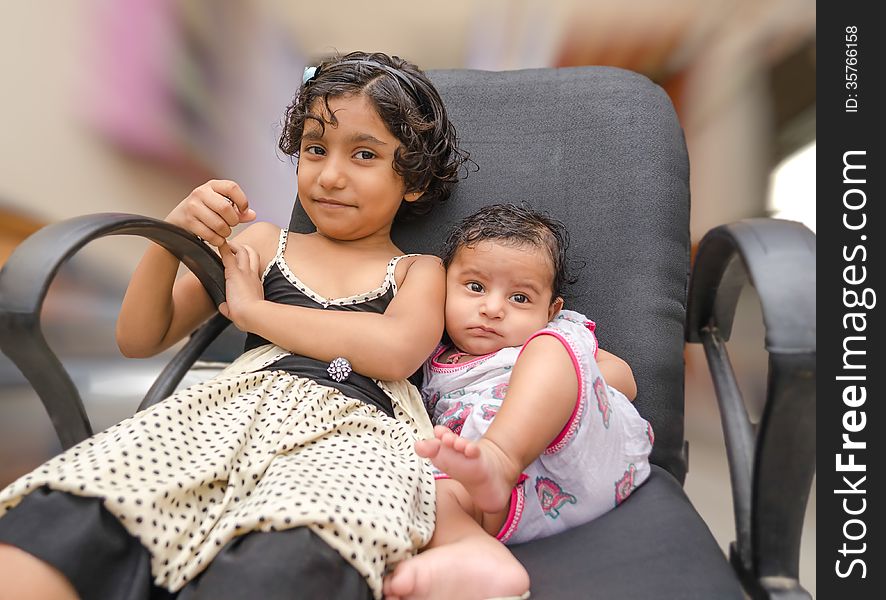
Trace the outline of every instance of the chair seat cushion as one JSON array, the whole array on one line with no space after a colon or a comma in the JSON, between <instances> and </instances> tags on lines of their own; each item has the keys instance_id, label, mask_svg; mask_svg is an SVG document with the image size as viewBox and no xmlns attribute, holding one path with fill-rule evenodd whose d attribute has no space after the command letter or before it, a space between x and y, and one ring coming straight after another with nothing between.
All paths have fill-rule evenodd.
<instances>
[{"instance_id":1,"label":"chair seat cushion","mask_svg":"<svg viewBox=\"0 0 886 600\"><path fill-rule=\"evenodd\" d=\"M736 575L703 520L693 507L676 479L663 469L654 465L649 479L615 510L589 523L560 534L510 548L530 573L532 600L581 598L626 599L744 599L743 593Z\"/></svg>"}]
</instances>

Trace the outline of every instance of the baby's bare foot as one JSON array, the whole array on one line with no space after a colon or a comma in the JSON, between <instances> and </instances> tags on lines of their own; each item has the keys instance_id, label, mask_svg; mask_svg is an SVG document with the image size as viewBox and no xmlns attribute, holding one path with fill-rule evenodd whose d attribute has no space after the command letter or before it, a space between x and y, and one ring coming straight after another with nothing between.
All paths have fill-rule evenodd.
<instances>
[{"instance_id":1,"label":"baby's bare foot","mask_svg":"<svg viewBox=\"0 0 886 600\"><path fill-rule=\"evenodd\" d=\"M494 597L519 597L529 589L529 576L523 567L501 543L490 537L476 536L428 550L399 564L391 574L385 578L383 589L385 600L479 600Z\"/></svg>"},{"instance_id":2,"label":"baby's bare foot","mask_svg":"<svg viewBox=\"0 0 886 600\"><path fill-rule=\"evenodd\" d=\"M416 442L415 446L417 454L430 459L436 467L463 485L472 498L477 508L486 513L496 513L506 508L510 499L512 489L520 474L519 469L507 455L493 442L485 438L475 441L470 441L455 434L445 426L434 427L435 439Z\"/></svg>"}]
</instances>

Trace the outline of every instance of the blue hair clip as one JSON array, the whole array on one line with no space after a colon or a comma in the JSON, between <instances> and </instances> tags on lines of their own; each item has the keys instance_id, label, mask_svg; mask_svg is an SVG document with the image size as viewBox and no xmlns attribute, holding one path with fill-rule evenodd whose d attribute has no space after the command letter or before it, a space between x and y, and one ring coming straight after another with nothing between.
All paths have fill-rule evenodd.
<instances>
[{"instance_id":1,"label":"blue hair clip","mask_svg":"<svg viewBox=\"0 0 886 600\"><path fill-rule=\"evenodd\" d=\"M305 84L309 81L315 77L318 68L315 66L304 67L303 78L303 84Z\"/></svg>"}]
</instances>

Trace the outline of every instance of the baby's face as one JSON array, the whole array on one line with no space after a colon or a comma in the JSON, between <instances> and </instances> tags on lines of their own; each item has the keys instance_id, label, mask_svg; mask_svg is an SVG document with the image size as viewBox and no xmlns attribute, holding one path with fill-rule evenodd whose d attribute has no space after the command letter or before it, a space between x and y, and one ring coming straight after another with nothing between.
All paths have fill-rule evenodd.
<instances>
[{"instance_id":1,"label":"baby's face","mask_svg":"<svg viewBox=\"0 0 886 600\"><path fill-rule=\"evenodd\" d=\"M562 299L552 299L553 274L550 257L534 246L510 246L485 240L474 247L463 247L457 253L447 271L447 292L445 314L447 332L458 349L473 355L489 354L506 347L520 346L534 333L543 328L562 306Z\"/></svg>"}]
</instances>

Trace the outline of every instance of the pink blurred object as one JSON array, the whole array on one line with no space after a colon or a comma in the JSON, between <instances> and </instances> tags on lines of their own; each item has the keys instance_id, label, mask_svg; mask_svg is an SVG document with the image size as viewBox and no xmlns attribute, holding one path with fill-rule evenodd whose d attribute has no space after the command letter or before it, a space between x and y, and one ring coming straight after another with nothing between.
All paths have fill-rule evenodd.
<instances>
[{"instance_id":1,"label":"pink blurred object","mask_svg":"<svg viewBox=\"0 0 886 600\"><path fill-rule=\"evenodd\" d=\"M86 106L87 118L104 135L127 151L159 159L176 161L182 158L181 144L177 140L170 65L174 60L176 32L176 0L121 0L104 4L96 19L96 60L94 81L86 93L90 99Z\"/></svg>"},{"instance_id":2,"label":"pink blurred object","mask_svg":"<svg viewBox=\"0 0 886 600\"><path fill-rule=\"evenodd\" d=\"M137 159L157 162L197 183L216 176L234 180L244 187L261 219L285 226L289 221L295 188L293 163L281 159L276 150L282 114L298 86L305 61L288 35L260 4L232 0L100 0L95 10L94 54L82 92L87 100L81 104L86 122L108 143Z\"/></svg>"}]
</instances>

